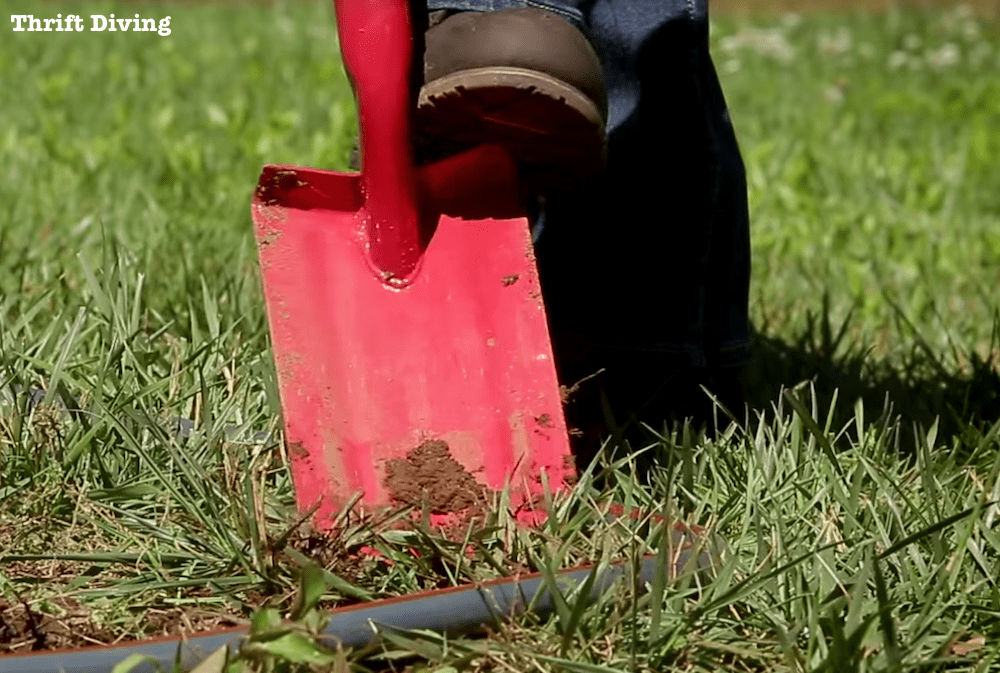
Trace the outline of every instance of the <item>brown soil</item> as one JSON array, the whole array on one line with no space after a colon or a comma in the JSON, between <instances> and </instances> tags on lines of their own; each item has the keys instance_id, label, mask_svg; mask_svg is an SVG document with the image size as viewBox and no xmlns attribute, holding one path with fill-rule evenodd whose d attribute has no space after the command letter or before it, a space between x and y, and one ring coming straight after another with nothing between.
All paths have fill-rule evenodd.
<instances>
[{"instance_id":1,"label":"brown soil","mask_svg":"<svg viewBox=\"0 0 1000 673\"><path fill-rule=\"evenodd\" d=\"M70 598L53 599L47 602L64 614L55 616L37 611L27 604L13 604L0 597L0 653L75 647L107 643L114 639L115 634L108 630L96 627L91 621L88 611Z\"/></svg>"},{"instance_id":2,"label":"brown soil","mask_svg":"<svg viewBox=\"0 0 1000 673\"><path fill-rule=\"evenodd\" d=\"M57 596L44 599L44 609L39 603L15 602L0 598L0 653L22 653L32 651L104 645L120 641L126 635L125 630L134 633L141 632L144 637L150 637L197 633L209 630L234 626L246 620L246 615L238 616L186 606L176 606L159 604L139 605L129 608L131 624L117 624L113 627L100 625L95 622L90 608L69 596Z\"/></svg>"},{"instance_id":3,"label":"brown soil","mask_svg":"<svg viewBox=\"0 0 1000 673\"><path fill-rule=\"evenodd\" d=\"M129 576L128 568L112 565L96 574L94 565L89 563L46 560L8 562L0 565L0 576L10 580L15 589L0 595L0 654L112 644L138 638L185 635L245 624L254 610L266 602L278 605L290 604L294 596L281 589L269 595L253 587L234 595L242 609L206 602L202 608L194 600L216 596L208 587L190 587L177 597L191 601L180 605L153 598L130 605L125 613L117 612L112 622L106 622L106 616L96 614L93 606L68 594L70 583L90 576L90 580L76 589L94 589ZM283 551L290 546L350 582L363 580L366 565L374 562L347 549L342 540L314 533L294 531L280 548L273 550L274 562L289 567L297 566ZM0 554L19 551L16 522L0 522ZM62 539L62 552L89 551ZM357 601L342 598L324 603L323 607L331 608Z\"/></svg>"},{"instance_id":4,"label":"brown soil","mask_svg":"<svg viewBox=\"0 0 1000 673\"><path fill-rule=\"evenodd\" d=\"M336 533L324 533L300 528L291 534L286 544L350 583L359 583L363 582L371 560L358 554L356 548L349 547L348 541ZM276 557L290 565L294 562L283 553L283 549L275 549Z\"/></svg>"},{"instance_id":5,"label":"brown soil","mask_svg":"<svg viewBox=\"0 0 1000 673\"><path fill-rule=\"evenodd\" d=\"M452 458L448 444L440 440L427 440L409 452L406 458L389 461L386 465L386 484L392 498L400 502L421 507L425 497L432 513L440 514L461 512L475 506L484 496L484 489L465 468Z\"/></svg>"}]
</instances>

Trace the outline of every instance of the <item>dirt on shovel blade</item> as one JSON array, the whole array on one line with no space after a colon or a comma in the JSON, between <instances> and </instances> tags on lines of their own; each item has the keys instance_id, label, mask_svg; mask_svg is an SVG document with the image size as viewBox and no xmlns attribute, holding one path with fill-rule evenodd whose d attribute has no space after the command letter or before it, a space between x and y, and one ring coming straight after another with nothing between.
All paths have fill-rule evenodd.
<instances>
[{"instance_id":1,"label":"dirt on shovel blade","mask_svg":"<svg viewBox=\"0 0 1000 673\"><path fill-rule=\"evenodd\" d=\"M394 500L420 507L426 499L431 512L437 514L461 512L481 502L484 495L484 489L466 469L451 456L448 444L441 440L428 440L410 451L405 459L398 459L387 462L385 484Z\"/></svg>"}]
</instances>

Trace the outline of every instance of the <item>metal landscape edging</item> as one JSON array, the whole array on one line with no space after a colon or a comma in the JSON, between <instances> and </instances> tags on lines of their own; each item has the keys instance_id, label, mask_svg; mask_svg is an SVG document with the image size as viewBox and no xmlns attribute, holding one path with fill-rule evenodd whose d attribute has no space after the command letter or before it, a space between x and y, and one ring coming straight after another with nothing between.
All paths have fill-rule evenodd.
<instances>
[{"instance_id":1,"label":"metal landscape edging","mask_svg":"<svg viewBox=\"0 0 1000 673\"><path fill-rule=\"evenodd\" d=\"M542 618L554 611L553 595L542 572L520 577L508 577L479 584L453 587L364 603L333 610L323 634L348 647L361 647L374 642L380 629L397 631L428 630L451 635L473 632L485 625L497 625L513 616L529 611ZM0 673L111 673L114 666L133 654L151 658L131 669L130 673L153 673L172 670L178 656L183 670L190 669L224 646L234 654L239 650L249 633L247 627L237 627L190 636L163 637L113 645L0 656ZM618 562L599 570L586 599L591 604L627 573L628 563ZM557 577L567 583L559 588L563 594L579 586L596 568L592 563L558 572ZM654 554L640 559L635 578L640 586L652 582L661 563ZM672 567L684 569L691 561L691 550L682 548ZM704 567L705 558L698 557L694 567Z\"/></svg>"}]
</instances>

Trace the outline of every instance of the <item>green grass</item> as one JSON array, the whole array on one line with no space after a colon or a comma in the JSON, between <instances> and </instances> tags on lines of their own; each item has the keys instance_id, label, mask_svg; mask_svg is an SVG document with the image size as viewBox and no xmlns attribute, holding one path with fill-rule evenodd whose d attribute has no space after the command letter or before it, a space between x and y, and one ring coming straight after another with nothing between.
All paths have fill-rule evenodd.
<instances>
[{"instance_id":1,"label":"green grass","mask_svg":"<svg viewBox=\"0 0 1000 673\"><path fill-rule=\"evenodd\" d=\"M356 121L327 2L243 6L46 4L46 12L172 15L172 35L7 33L0 51L0 159L7 177L0 186L0 535L0 617L9 620L21 603L54 620L49 645L140 636L247 620L264 602L288 616L301 579L315 592L309 557L328 567L318 608L589 561L627 560L659 548L663 527L652 522L607 523L598 503L609 499L705 526L727 541L730 552L712 579L689 576L640 588L626 582L590 608L570 595L552 618L522 620L486 640L387 640L381 659L331 658L330 667L496 670L797 671L1000 670L1000 532L996 502L1000 500L1000 239L1000 39L995 28L962 12L715 21L712 46L748 165L754 243L753 312L759 355L747 378L763 417L711 440L673 429L650 449L661 467L641 486L627 465L608 466L601 489L587 476L572 494L555 499L559 514L541 531L517 531L501 508L468 531L475 558L432 531L390 532L384 523L355 522L326 550L296 531L291 485L280 446L258 434L278 430L278 404L250 227L249 202L262 163L346 168ZM70 419L46 404L30 412L24 390L35 386L86 409ZM174 416L195 419L193 436L177 440L168 428ZM373 546L396 563L349 556L361 545ZM37 4L14 0L9 13L38 13ZM13 644L0 622L0 646ZM257 626L273 627L266 609Z\"/></svg>"}]
</instances>

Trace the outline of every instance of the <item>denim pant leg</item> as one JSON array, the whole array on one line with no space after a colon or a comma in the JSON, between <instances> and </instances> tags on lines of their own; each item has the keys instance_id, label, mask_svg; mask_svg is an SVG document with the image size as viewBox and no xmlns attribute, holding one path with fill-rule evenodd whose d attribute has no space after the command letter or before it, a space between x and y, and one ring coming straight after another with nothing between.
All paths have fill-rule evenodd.
<instances>
[{"instance_id":1,"label":"denim pant leg","mask_svg":"<svg viewBox=\"0 0 1000 673\"><path fill-rule=\"evenodd\" d=\"M678 366L696 368L738 366L749 354L748 304L750 269L749 224L744 166L720 86L708 50L707 0L429 0L429 8L491 11L514 7L538 7L563 16L583 30L593 41L604 65L609 97L608 142L609 163L606 174L577 193L549 197L540 220L535 248L553 332L575 334L588 342L614 348L654 350Z\"/></svg>"}]
</instances>

